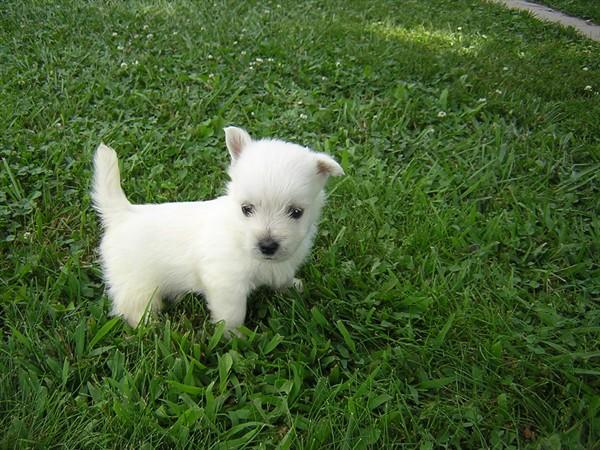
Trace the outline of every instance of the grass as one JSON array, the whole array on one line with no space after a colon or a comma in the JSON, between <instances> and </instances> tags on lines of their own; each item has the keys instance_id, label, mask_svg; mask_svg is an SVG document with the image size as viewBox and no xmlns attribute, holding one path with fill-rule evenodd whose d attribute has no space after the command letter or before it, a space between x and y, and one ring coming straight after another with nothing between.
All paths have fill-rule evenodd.
<instances>
[{"instance_id":1,"label":"grass","mask_svg":"<svg viewBox=\"0 0 600 450\"><path fill-rule=\"evenodd\" d=\"M571 15L583 18L587 20L591 20L597 24L600 24L600 3L593 0L541 0L538 2L547 5Z\"/></svg>"},{"instance_id":2,"label":"grass","mask_svg":"<svg viewBox=\"0 0 600 450\"><path fill-rule=\"evenodd\" d=\"M599 416L600 174L600 44L493 4L476 1L264 2L99 2L12 0L0 4L0 120L2 125L0 187L1 288L0 293L0 448L139 448L496 448L591 449L600 446ZM329 184L329 200L312 257L301 270L305 293L258 291L252 297L243 338L222 339L222 327L209 325L202 299L190 295L149 326L133 330L110 316L95 252L100 230L88 196L92 152L101 140L119 149L123 164L124 186L134 203L208 198L222 192L227 158L221 128L226 124L245 126L254 136L277 136L332 153L341 161L348 176Z\"/></svg>"}]
</instances>

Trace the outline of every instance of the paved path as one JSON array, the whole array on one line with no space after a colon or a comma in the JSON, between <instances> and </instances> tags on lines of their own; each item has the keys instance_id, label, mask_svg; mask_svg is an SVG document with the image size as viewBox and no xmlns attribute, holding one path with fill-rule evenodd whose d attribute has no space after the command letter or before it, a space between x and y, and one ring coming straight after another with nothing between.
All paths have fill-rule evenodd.
<instances>
[{"instance_id":1,"label":"paved path","mask_svg":"<svg viewBox=\"0 0 600 450\"><path fill-rule=\"evenodd\" d=\"M577 31L591 39L596 41L600 41L600 25L596 25L582 19L570 16L545 6L523 0L491 0L505 5L510 8L529 11L533 15L538 18L544 20L562 24L563 26L574 27Z\"/></svg>"}]
</instances>

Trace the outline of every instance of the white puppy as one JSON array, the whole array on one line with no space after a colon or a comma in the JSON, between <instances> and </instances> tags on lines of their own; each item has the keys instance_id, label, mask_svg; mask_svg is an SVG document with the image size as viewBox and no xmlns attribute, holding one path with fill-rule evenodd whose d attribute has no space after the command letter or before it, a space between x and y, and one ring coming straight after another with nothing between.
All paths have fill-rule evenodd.
<instances>
[{"instance_id":1,"label":"white puppy","mask_svg":"<svg viewBox=\"0 0 600 450\"><path fill-rule=\"evenodd\" d=\"M263 285L280 288L295 284L294 274L310 250L324 199L323 189L329 176L343 175L342 167L328 155L314 152L302 146L277 140L252 140L248 133L240 128L229 127L225 130L226 142L231 158L227 194L211 201L136 205L130 204L121 188L117 156L115 151L103 144L98 147L94 160L93 203L101 217L105 232L100 247L100 254L109 294L113 302L113 314L121 316L132 326L137 326L147 310L160 311L163 298L174 298L185 292L203 293L214 322L224 320L229 331L242 324L245 318L247 297L254 288Z\"/></svg>"}]
</instances>

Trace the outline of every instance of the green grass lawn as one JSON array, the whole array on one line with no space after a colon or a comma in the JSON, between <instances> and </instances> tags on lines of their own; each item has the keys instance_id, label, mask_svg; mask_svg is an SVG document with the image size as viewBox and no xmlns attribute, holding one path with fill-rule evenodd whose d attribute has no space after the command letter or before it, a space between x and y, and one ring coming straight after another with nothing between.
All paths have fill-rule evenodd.
<instances>
[{"instance_id":1,"label":"green grass lawn","mask_svg":"<svg viewBox=\"0 0 600 450\"><path fill-rule=\"evenodd\" d=\"M600 179L600 44L494 4L472 0L251 2L10 0L0 3L0 265L0 448L308 448L494 448L591 449L600 446ZM228 157L221 127L232 124L245 127L256 137L279 137L329 152L342 162L346 176L329 184L329 200L311 259L301 269L304 293L259 291L252 296L243 338L221 339L222 328L210 325L202 298L189 295L149 326L134 330L110 317L96 252L100 231L89 197L92 152L101 140L117 148L122 160L124 187L133 202L186 201L222 194Z\"/></svg>"},{"instance_id":2,"label":"green grass lawn","mask_svg":"<svg viewBox=\"0 0 600 450\"><path fill-rule=\"evenodd\" d=\"M597 0L538 0L538 2L547 5L571 15L594 21L596 24L600 24L600 2Z\"/></svg>"}]
</instances>

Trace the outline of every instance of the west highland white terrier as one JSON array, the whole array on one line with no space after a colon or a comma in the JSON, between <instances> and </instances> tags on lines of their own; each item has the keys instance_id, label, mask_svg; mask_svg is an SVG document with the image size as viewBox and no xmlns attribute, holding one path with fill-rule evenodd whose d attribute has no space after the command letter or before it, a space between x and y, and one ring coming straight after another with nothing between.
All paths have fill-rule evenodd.
<instances>
[{"instance_id":1,"label":"west highland white terrier","mask_svg":"<svg viewBox=\"0 0 600 450\"><path fill-rule=\"evenodd\" d=\"M273 139L253 140L244 129L228 126L225 130L226 144L231 157L226 195L207 201L134 205L129 202L122 189L116 151L101 143L94 156L93 203L101 218L104 229L100 252L104 275L113 305L112 314L121 316L133 327L137 326L147 310L160 311L163 299L176 297L187 292L201 293L205 296L213 323L224 320L227 330L233 330L244 322L248 294L258 286L266 285L277 289L302 284L293 277L310 250L325 197L323 189L329 176L344 175L343 169L331 156L294 144Z\"/></svg>"}]
</instances>

